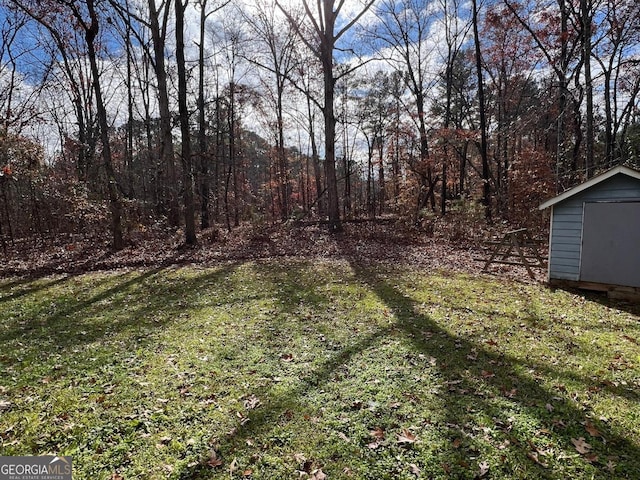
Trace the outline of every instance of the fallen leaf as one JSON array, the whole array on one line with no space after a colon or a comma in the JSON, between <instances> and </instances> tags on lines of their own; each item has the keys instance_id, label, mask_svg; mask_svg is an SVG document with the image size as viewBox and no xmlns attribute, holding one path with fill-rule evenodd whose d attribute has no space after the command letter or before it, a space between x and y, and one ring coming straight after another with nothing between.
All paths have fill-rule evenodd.
<instances>
[{"instance_id":1,"label":"fallen leaf","mask_svg":"<svg viewBox=\"0 0 640 480\"><path fill-rule=\"evenodd\" d=\"M124 480L124 477L117 473L113 473L110 479L111 480Z\"/></svg>"},{"instance_id":2,"label":"fallen leaf","mask_svg":"<svg viewBox=\"0 0 640 480\"><path fill-rule=\"evenodd\" d=\"M251 469L247 469L243 471L243 476L246 477L251 476L253 472L252 471Z\"/></svg>"},{"instance_id":3,"label":"fallen leaf","mask_svg":"<svg viewBox=\"0 0 640 480\"><path fill-rule=\"evenodd\" d=\"M237 458L234 458L230 465L229 466L229 472L232 476L238 468L238 465Z\"/></svg>"},{"instance_id":4,"label":"fallen leaf","mask_svg":"<svg viewBox=\"0 0 640 480\"><path fill-rule=\"evenodd\" d=\"M311 473L310 479L313 480L324 480L328 477L327 476L321 469L319 469L312 472Z\"/></svg>"},{"instance_id":5,"label":"fallen leaf","mask_svg":"<svg viewBox=\"0 0 640 480\"><path fill-rule=\"evenodd\" d=\"M515 397L517 393L517 389L515 388L513 388L510 390L503 389L502 392L505 397L509 398L513 398Z\"/></svg>"},{"instance_id":6,"label":"fallen leaf","mask_svg":"<svg viewBox=\"0 0 640 480\"><path fill-rule=\"evenodd\" d=\"M215 450L211 450L207 464L208 465L215 468L218 467L222 466L223 462L222 461L218 456L216 451Z\"/></svg>"},{"instance_id":7,"label":"fallen leaf","mask_svg":"<svg viewBox=\"0 0 640 480\"><path fill-rule=\"evenodd\" d=\"M589 463L593 463L597 462L599 458L598 455L592 452L585 455L584 456L585 461L586 461Z\"/></svg>"},{"instance_id":8,"label":"fallen leaf","mask_svg":"<svg viewBox=\"0 0 640 480\"><path fill-rule=\"evenodd\" d=\"M295 414L292 410L288 409L283 413L282 417L288 421L292 420L294 418Z\"/></svg>"},{"instance_id":9,"label":"fallen leaf","mask_svg":"<svg viewBox=\"0 0 640 480\"><path fill-rule=\"evenodd\" d=\"M453 448L457 449L461 446L462 442L460 438L456 438L452 443Z\"/></svg>"},{"instance_id":10,"label":"fallen leaf","mask_svg":"<svg viewBox=\"0 0 640 480\"><path fill-rule=\"evenodd\" d=\"M254 409L261 405L261 401L254 395L251 395L250 397L244 400L243 404L245 408L245 409L250 410Z\"/></svg>"},{"instance_id":11,"label":"fallen leaf","mask_svg":"<svg viewBox=\"0 0 640 480\"><path fill-rule=\"evenodd\" d=\"M589 421L587 420L584 425L585 426L585 430L589 433L591 437L600 437L602 436L598 429Z\"/></svg>"},{"instance_id":12,"label":"fallen leaf","mask_svg":"<svg viewBox=\"0 0 640 480\"><path fill-rule=\"evenodd\" d=\"M554 427L565 429L567 426L565 422L563 420L559 419L554 419L553 422Z\"/></svg>"},{"instance_id":13,"label":"fallen leaf","mask_svg":"<svg viewBox=\"0 0 640 480\"><path fill-rule=\"evenodd\" d=\"M415 443L416 439L416 435L415 435L407 429L403 429L402 433L397 434L397 443L400 444L411 444Z\"/></svg>"},{"instance_id":14,"label":"fallen leaf","mask_svg":"<svg viewBox=\"0 0 640 480\"><path fill-rule=\"evenodd\" d=\"M384 439L385 435L385 433L383 429L379 427L374 428L376 429L370 431L369 434L370 436L380 440Z\"/></svg>"},{"instance_id":15,"label":"fallen leaf","mask_svg":"<svg viewBox=\"0 0 640 480\"><path fill-rule=\"evenodd\" d=\"M548 465L544 463L539 459L539 455L538 452L530 452L526 455L531 459L537 464L543 467L544 468L548 468Z\"/></svg>"},{"instance_id":16,"label":"fallen leaf","mask_svg":"<svg viewBox=\"0 0 640 480\"><path fill-rule=\"evenodd\" d=\"M509 447L511 443L509 440L505 440L505 441L501 443L498 447L498 449L503 450Z\"/></svg>"},{"instance_id":17,"label":"fallen leaf","mask_svg":"<svg viewBox=\"0 0 640 480\"><path fill-rule=\"evenodd\" d=\"M368 444L367 443L367 447L372 450L374 450L378 448L382 445L382 442L379 440L377 440Z\"/></svg>"},{"instance_id":18,"label":"fallen leaf","mask_svg":"<svg viewBox=\"0 0 640 480\"><path fill-rule=\"evenodd\" d=\"M548 412L553 412L555 408L551 404L547 403L545 407Z\"/></svg>"},{"instance_id":19,"label":"fallen leaf","mask_svg":"<svg viewBox=\"0 0 640 480\"><path fill-rule=\"evenodd\" d=\"M589 453L592 448L592 446L585 441L584 437L581 437L577 439L571 439L572 444L573 444L578 452L582 454L586 454Z\"/></svg>"},{"instance_id":20,"label":"fallen leaf","mask_svg":"<svg viewBox=\"0 0 640 480\"><path fill-rule=\"evenodd\" d=\"M481 478L485 476L489 471L489 463L486 461L484 461L479 464L479 467L478 478Z\"/></svg>"},{"instance_id":21,"label":"fallen leaf","mask_svg":"<svg viewBox=\"0 0 640 480\"><path fill-rule=\"evenodd\" d=\"M285 354L281 355L280 359L286 362L290 362L293 361L293 355L289 353L290 354Z\"/></svg>"},{"instance_id":22,"label":"fallen leaf","mask_svg":"<svg viewBox=\"0 0 640 480\"><path fill-rule=\"evenodd\" d=\"M409 465L411 473L415 475L416 477L420 477L421 471L420 469L417 465L412 463L412 464Z\"/></svg>"}]
</instances>

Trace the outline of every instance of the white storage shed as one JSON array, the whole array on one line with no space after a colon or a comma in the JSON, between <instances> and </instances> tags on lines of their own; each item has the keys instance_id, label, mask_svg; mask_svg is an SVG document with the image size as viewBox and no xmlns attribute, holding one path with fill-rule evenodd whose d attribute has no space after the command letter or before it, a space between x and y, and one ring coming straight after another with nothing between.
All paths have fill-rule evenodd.
<instances>
[{"instance_id":1,"label":"white storage shed","mask_svg":"<svg viewBox=\"0 0 640 480\"><path fill-rule=\"evenodd\" d=\"M614 297L640 297L640 171L623 166L618 166L575 187L539 206L540 210L552 208L549 246L548 279L551 284L566 284L581 288L608 291Z\"/></svg>"}]
</instances>

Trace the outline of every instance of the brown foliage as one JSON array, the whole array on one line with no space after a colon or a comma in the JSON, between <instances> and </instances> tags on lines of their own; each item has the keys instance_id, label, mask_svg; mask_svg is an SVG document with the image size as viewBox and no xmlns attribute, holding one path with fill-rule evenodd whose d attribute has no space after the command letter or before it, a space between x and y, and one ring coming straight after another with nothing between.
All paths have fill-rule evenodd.
<instances>
[{"instance_id":1,"label":"brown foliage","mask_svg":"<svg viewBox=\"0 0 640 480\"><path fill-rule=\"evenodd\" d=\"M438 224L436 235L429 237L414 228L395 222L346 223L344 233L331 235L324 226L316 225L300 227L279 225L255 227L247 223L232 231L209 229L200 237L211 239L194 247L185 247L182 232L168 233L164 230L142 227L131 235L136 240L120 251L115 252L110 248L108 236L87 238L69 236L59 237L51 244L19 241L5 258L2 272L3 276L40 276L48 274L80 274L88 271L117 269L154 268L176 265L214 266L225 262L254 261L279 258L284 262L292 260L353 259L364 262L381 262L393 265L404 265L427 272L440 271L479 272L483 265L474 260L480 252L480 243L469 242L455 243L446 239L453 224L458 224L461 217L451 217L450 225ZM511 268L500 272L511 277L527 281L526 272ZM486 232L486 227L473 234L479 236Z\"/></svg>"}]
</instances>

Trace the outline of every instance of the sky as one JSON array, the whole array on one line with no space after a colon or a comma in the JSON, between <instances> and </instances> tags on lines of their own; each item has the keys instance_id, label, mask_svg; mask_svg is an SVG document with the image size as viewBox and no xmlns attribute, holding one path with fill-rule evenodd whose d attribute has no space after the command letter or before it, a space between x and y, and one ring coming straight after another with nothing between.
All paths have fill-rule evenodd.
<instances>
[{"instance_id":1,"label":"sky","mask_svg":"<svg viewBox=\"0 0 640 480\"><path fill-rule=\"evenodd\" d=\"M126 95L123 89L125 66L121 60L117 58L118 52L122 53L122 45L112 28L103 30L104 45L112 52L112 56L102 55L102 68L106 73L101 79L111 119L115 127L126 122ZM210 75L217 73L224 79L228 66L219 43L224 36L225 29L241 27L247 36L252 36L238 11L253 12L257 2L248 0L233 0L228 6L208 19L207 38L207 56L222 65L216 69L210 69ZM388 70L392 67L388 61L372 60L373 50L360 34L364 25L369 31L375 27L375 16L372 8L361 19L357 27L350 30L341 40L339 47L344 48L345 52L336 52L336 56L340 61L352 64L361 61L353 56L351 49L364 51L366 66L362 70L362 75L373 75L376 70ZM47 36L41 29L27 28L22 31L18 40L31 51L20 58L19 70L24 74L22 92L32 92L41 77L43 69L41 58L45 58L44 51L37 46L36 38ZM72 134L75 124L70 96L54 86L40 99L39 106L44 110L43 119L52 116L45 111L56 109L57 116L66 119L66 129ZM185 43L187 47L187 59L196 60L199 31L200 11L193 5L187 11L185 34ZM32 128L28 132L47 144L47 152L52 153L60 146L58 131L45 121ZM264 72L258 72L241 61L235 73L236 80L256 87L260 85ZM363 0L346 0L337 23L338 29L349 22L363 10ZM301 97L291 90L288 108L293 112L307 110ZM246 123L249 128L264 136L269 135L265 130L266 118ZM168 67L173 68L174 32L170 30L167 36ZM292 117L289 123L291 130L288 135L296 144L300 135ZM263 0L266 9L272 8L276 15L284 20L284 16L276 6L274 0ZM300 0L279 0L283 8L300 8ZM247 119L259 119L259 111L248 106L246 114ZM215 8L222 0L215 1L209 0L209 9ZM131 0L132 6L137 2L144 9L147 1ZM50 80L56 78L50 70ZM4 17L5 13L0 7L0 15ZM64 76L58 71L59 78ZM316 2L311 2L313 8ZM434 33L434 39L439 37Z\"/></svg>"},{"instance_id":2,"label":"sky","mask_svg":"<svg viewBox=\"0 0 640 480\"><path fill-rule=\"evenodd\" d=\"M65 129L73 135L75 124L70 97L60 83L55 82L56 78L63 78L55 68L47 72L52 85L35 103L33 94L43 74L43 48L53 47L42 30L27 28L22 31L16 42L16 51L25 52L18 59L20 87L13 101L32 99L32 107L43 109L43 121L28 132L47 144L47 151L51 153L60 145L57 128L53 128L51 111L55 108L57 115L66 121ZM230 80L227 58L224 54L223 41L224 33L240 27L248 38L252 36L240 12L255 12L257 1L263 2L266 9L285 19L273 0L233 0L225 8L208 19L206 46L207 64L218 63L220 67L208 69L209 96L215 93L215 75L219 75L222 83ZM379 70L390 71L396 64L397 52L370 41L370 35L381 23L374 10L389 0L375 0L373 7L361 18L357 26L345 35L338 47L345 51L335 53L340 62L355 64L363 60L365 64L356 74L369 79ZM103 42L110 55L102 55L101 66L105 73L101 78L112 124L117 127L126 121L126 94L123 88L125 65L119 56L122 52L122 44L112 26L105 24ZM430 80L435 77L441 69L443 55L444 37L441 9L442 0L431 0L429 9L419 18L428 22L428 33L421 47L426 56L425 71ZM187 13L185 35L188 61L197 58L200 13L195 1L191 0ZM303 112L307 109L302 97L290 88L287 107L290 111L288 136L294 144L304 136L299 130L300 119L296 118L297 112ZM235 72L235 81L258 88L262 85L265 75L241 60ZM248 105L245 112L246 126L266 138L268 134L266 127L268 120L261 110ZM337 26L345 25L361 12L364 0L346 0ZM174 32L170 29L167 36L167 63L170 70L174 68ZM7 82L11 69L7 67L7 56L3 50L0 68L0 85ZM301 0L279 0L285 8L300 8ZM7 26L6 11L0 6L0 18L3 28ZM132 5L139 4L144 11L148 0L128 0ZM461 9L467 17L470 11L470 3L462 1ZM209 9L213 8L224 0L209 0ZM0 108L4 108L3 97L0 91ZM45 40L44 47L38 47L38 40ZM142 105L138 97L138 110L142 113ZM312 1L310 6L315 7L316 2ZM156 106L152 98L152 109ZM360 55L353 55L356 49Z\"/></svg>"}]
</instances>

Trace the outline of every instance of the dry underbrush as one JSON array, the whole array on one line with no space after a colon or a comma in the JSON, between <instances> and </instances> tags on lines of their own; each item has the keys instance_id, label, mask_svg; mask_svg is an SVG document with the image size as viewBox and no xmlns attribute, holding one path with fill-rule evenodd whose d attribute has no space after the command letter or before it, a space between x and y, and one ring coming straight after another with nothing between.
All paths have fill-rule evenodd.
<instances>
[{"instance_id":1,"label":"dry underbrush","mask_svg":"<svg viewBox=\"0 0 640 480\"><path fill-rule=\"evenodd\" d=\"M199 244L194 247L184 246L182 231L175 231L142 229L129 232L128 245L121 251L112 251L107 236L91 235L66 236L47 241L21 240L7 247L1 276L39 276L51 274L78 274L86 271L156 267L190 264L208 266L228 261L241 261L273 258L308 259L328 259L355 258L364 262L382 262L413 266L427 270L450 270L477 274L483 266L477 259L483 255L482 240L496 234L498 229L491 230L484 224L453 215L446 219L434 220L428 229L390 219L381 221L345 222L343 233L330 234L322 224L294 224L258 225L244 224L230 231L215 227L199 232ZM503 268L497 272L518 279L526 279L526 272L519 268ZM500 230L509 229L502 225Z\"/></svg>"}]
</instances>

